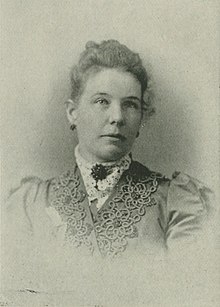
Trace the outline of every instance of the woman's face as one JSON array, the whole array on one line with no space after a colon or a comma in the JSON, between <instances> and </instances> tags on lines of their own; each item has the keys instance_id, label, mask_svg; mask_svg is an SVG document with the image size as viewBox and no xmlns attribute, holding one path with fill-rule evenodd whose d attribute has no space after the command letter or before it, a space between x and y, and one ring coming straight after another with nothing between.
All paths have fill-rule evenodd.
<instances>
[{"instance_id":1,"label":"woman's face","mask_svg":"<svg viewBox=\"0 0 220 307\"><path fill-rule=\"evenodd\" d=\"M79 150L82 156L89 161L94 162L105 162L114 161L129 153L135 140L140 127L142 115L141 104L141 85L132 74L119 70L106 68L89 76L87 80L82 94L77 105L68 108L67 111L70 122L76 125L79 143Z\"/></svg>"}]
</instances>

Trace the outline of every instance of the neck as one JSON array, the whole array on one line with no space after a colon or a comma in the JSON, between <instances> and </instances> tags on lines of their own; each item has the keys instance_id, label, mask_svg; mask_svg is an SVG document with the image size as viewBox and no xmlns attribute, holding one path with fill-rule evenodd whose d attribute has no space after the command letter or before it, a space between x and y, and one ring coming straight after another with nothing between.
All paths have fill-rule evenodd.
<instances>
[{"instance_id":1,"label":"neck","mask_svg":"<svg viewBox=\"0 0 220 307\"><path fill-rule=\"evenodd\" d=\"M117 160L113 161L101 161L103 162L96 160L90 160L86 159L82 153L81 153L79 145L77 145L75 149L75 156L78 163L82 164L88 168L92 168L95 164L101 164L105 166L114 166L119 164L125 159L131 160L132 157L130 153Z\"/></svg>"},{"instance_id":2,"label":"neck","mask_svg":"<svg viewBox=\"0 0 220 307\"><path fill-rule=\"evenodd\" d=\"M75 149L75 155L85 162L87 164L93 165L96 164L108 165L112 165L116 164L123 159L126 155L115 160L102 160L95 158L91 158L91 156L88 160L88 157L85 155L84 154L83 149L82 151L79 144L78 144Z\"/></svg>"}]
</instances>

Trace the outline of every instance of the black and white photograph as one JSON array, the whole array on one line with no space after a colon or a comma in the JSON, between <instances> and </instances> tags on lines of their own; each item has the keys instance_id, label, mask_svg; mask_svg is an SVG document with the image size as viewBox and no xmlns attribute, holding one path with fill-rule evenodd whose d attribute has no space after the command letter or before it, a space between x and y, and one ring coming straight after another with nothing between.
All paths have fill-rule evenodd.
<instances>
[{"instance_id":1,"label":"black and white photograph","mask_svg":"<svg viewBox=\"0 0 220 307\"><path fill-rule=\"evenodd\" d=\"M214 307L220 305L219 158L219 2L214 0L46 0L1 0L1 69L2 73L1 128L1 306L89 306L94 307L117 306Z\"/></svg>"}]
</instances>

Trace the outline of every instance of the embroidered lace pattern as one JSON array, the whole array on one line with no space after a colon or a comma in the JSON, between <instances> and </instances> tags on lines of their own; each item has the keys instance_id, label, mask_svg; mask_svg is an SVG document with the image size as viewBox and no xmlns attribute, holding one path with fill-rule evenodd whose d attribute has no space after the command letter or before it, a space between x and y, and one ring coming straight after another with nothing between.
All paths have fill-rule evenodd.
<instances>
[{"instance_id":1,"label":"embroidered lace pattern","mask_svg":"<svg viewBox=\"0 0 220 307\"><path fill-rule=\"evenodd\" d=\"M148 206L152 206L156 204L155 200L150 195L157 190L158 184L157 178L162 178L162 176L152 172L150 177L143 178L135 183L129 174L126 178L127 183L122 186L120 191L117 196L110 201L107 208L99 212L97 221L95 223L95 228L97 235L97 239L99 246L101 252L106 255L113 256L124 251L128 243L128 238L133 238L138 236L137 224L146 213L146 209Z\"/></svg>"},{"instance_id":2,"label":"embroidered lace pattern","mask_svg":"<svg viewBox=\"0 0 220 307\"><path fill-rule=\"evenodd\" d=\"M107 204L105 208L99 211L96 220L94 220L94 227L86 222L86 212L81 203L86 195L81 191L79 177L72 172L69 171L52 182L52 186L54 193L52 204L58 212L63 220L67 222L67 226L66 237L77 247L81 245L86 245L92 252L93 248L92 243L89 237L93 229L94 229L100 251L103 255L114 256L124 251L128 244L128 240L138 236L137 224L145 214L147 207L156 205L155 199L150 195L157 190L159 180L164 177L154 172L144 176L137 176L137 179L129 170L125 172L126 180L114 198Z\"/></svg>"},{"instance_id":3,"label":"embroidered lace pattern","mask_svg":"<svg viewBox=\"0 0 220 307\"><path fill-rule=\"evenodd\" d=\"M84 199L86 195L80 190L79 186L80 184L79 177L75 175L73 171L68 171L52 181L52 188L53 192L51 205L57 210L61 217L67 224L66 237L76 248L83 244L87 246L92 253L93 247L91 241L89 240L89 236L93 228L89 223L85 223L86 212L81 203Z\"/></svg>"}]
</instances>

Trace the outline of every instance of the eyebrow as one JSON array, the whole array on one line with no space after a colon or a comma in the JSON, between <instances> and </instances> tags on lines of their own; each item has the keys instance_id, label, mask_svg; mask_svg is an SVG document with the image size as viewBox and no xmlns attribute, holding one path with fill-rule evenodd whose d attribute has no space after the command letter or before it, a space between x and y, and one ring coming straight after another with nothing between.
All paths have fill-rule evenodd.
<instances>
[{"instance_id":1,"label":"eyebrow","mask_svg":"<svg viewBox=\"0 0 220 307\"><path fill-rule=\"evenodd\" d=\"M138 100L140 103L141 101L138 97L134 96L127 96L129 97L125 97L122 99L127 99ZM107 96L111 96L110 97L112 96L107 93L99 92L97 93L95 93L92 97L99 95Z\"/></svg>"},{"instance_id":2,"label":"eyebrow","mask_svg":"<svg viewBox=\"0 0 220 307\"><path fill-rule=\"evenodd\" d=\"M129 97L125 97L124 99L127 99L138 100L140 103L141 101L138 97L134 96L127 96Z\"/></svg>"},{"instance_id":3,"label":"eyebrow","mask_svg":"<svg viewBox=\"0 0 220 307\"><path fill-rule=\"evenodd\" d=\"M109 96L111 96L109 94L101 92L98 92L93 95L91 96L93 97L98 95Z\"/></svg>"}]
</instances>

